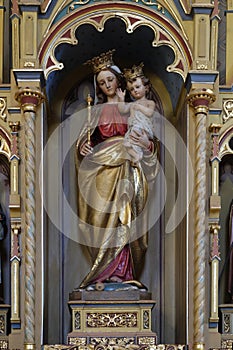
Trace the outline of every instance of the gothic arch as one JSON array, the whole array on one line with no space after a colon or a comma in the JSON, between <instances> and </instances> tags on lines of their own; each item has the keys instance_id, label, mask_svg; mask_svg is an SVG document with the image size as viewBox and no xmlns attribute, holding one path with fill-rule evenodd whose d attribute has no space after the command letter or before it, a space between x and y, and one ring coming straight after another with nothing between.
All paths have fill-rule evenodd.
<instances>
[{"instance_id":1,"label":"gothic arch","mask_svg":"<svg viewBox=\"0 0 233 350\"><path fill-rule=\"evenodd\" d=\"M192 60L192 55L191 50L184 37L183 33L176 23L168 20L166 17L149 9L142 6L126 3L115 3L110 5L97 3L90 6L79 8L69 13L51 27L41 45L39 52L39 60L44 72L46 80L50 73L56 70L62 70L64 66L62 62L59 62L55 55L55 49L61 44L78 45L78 40L75 35L77 28L83 24L91 24L97 31L102 32L108 19L115 18L120 18L125 24L127 33L133 33L135 29L141 26L146 26L153 30L154 34L154 39L152 43L152 47L158 47L164 45L170 47L174 53L174 61L166 67L166 71L178 73L184 81L191 66Z\"/></svg>"},{"instance_id":2,"label":"gothic arch","mask_svg":"<svg viewBox=\"0 0 233 350\"><path fill-rule=\"evenodd\" d=\"M8 160L10 160L11 154L11 149L10 144L11 146L11 140L10 136L9 136L7 131L1 125L0 128L0 154L2 154L7 157Z\"/></svg>"},{"instance_id":3,"label":"gothic arch","mask_svg":"<svg viewBox=\"0 0 233 350\"><path fill-rule=\"evenodd\" d=\"M233 156L233 145L231 144L231 140L233 137L233 125L232 123L228 123L230 124L222 133L219 138L219 155L220 161L225 155L230 154Z\"/></svg>"}]
</instances>

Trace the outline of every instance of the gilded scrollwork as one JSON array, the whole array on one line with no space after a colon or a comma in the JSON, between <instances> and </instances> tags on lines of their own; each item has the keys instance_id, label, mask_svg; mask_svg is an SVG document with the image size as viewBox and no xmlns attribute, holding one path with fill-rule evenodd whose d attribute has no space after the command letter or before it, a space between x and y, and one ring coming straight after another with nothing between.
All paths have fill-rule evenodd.
<instances>
[{"instance_id":1,"label":"gilded scrollwork","mask_svg":"<svg viewBox=\"0 0 233 350\"><path fill-rule=\"evenodd\" d=\"M5 112L6 108L6 100L4 98L0 98L0 116L5 122L7 117L7 116Z\"/></svg>"},{"instance_id":2,"label":"gilded scrollwork","mask_svg":"<svg viewBox=\"0 0 233 350\"><path fill-rule=\"evenodd\" d=\"M128 313L88 313L86 323L87 321L87 327L93 328L100 327L136 327L137 325L137 313L132 313L126 312Z\"/></svg>"},{"instance_id":3,"label":"gilded scrollwork","mask_svg":"<svg viewBox=\"0 0 233 350\"><path fill-rule=\"evenodd\" d=\"M0 315L0 334L5 334L6 324L6 319L5 315Z\"/></svg>"},{"instance_id":4,"label":"gilded scrollwork","mask_svg":"<svg viewBox=\"0 0 233 350\"><path fill-rule=\"evenodd\" d=\"M156 344L156 339L155 337L145 336L144 337L140 337L138 340L138 344L141 345L155 346ZM164 348L165 350L165 346L163 343ZM160 349L159 347L158 349Z\"/></svg>"},{"instance_id":5,"label":"gilded scrollwork","mask_svg":"<svg viewBox=\"0 0 233 350\"><path fill-rule=\"evenodd\" d=\"M229 339L225 340L222 340L221 347L221 349L227 349L231 350L232 349L233 341L233 340Z\"/></svg>"},{"instance_id":6,"label":"gilded scrollwork","mask_svg":"<svg viewBox=\"0 0 233 350\"><path fill-rule=\"evenodd\" d=\"M143 313L143 328L145 329L149 329L150 325L150 314L148 310L144 310Z\"/></svg>"},{"instance_id":7,"label":"gilded scrollwork","mask_svg":"<svg viewBox=\"0 0 233 350\"><path fill-rule=\"evenodd\" d=\"M128 348L131 346L135 345L135 338L133 337L92 337L90 340L90 344L94 346L96 350L97 347L102 347L102 349L112 348L114 346L122 347L124 348Z\"/></svg>"},{"instance_id":8,"label":"gilded scrollwork","mask_svg":"<svg viewBox=\"0 0 233 350\"><path fill-rule=\"evenodd\" d=\"M52 43L45 41L41 47L39 55L41 64L44 70L45 77L48 78L50 73L56 70L61 70L64 68L64 64L57 59L55 55L56 48L61 44L78 45L78 39L75 35L79 26L86 24L92 25L98 32L104 32L105 24L109 19L117 17L121 19L125 24L127 33L133 33L138 27L143 26L149 27L154 33L154 39L151 43L152 47L167 46L173 50L174 54L174 61L165 69L169 72L177 73L185 80L192 61L192 56L191 49L183 39L181 41L180 31L175 22L172 36L170 28L166 27L167 19L163 24L158 21L152 21L149 15L140 13L135 6L131 4L131 9L126 11L124 7L124 2L120 5L114 6L114 10L110 11L104 10L100 12L99 8L95 11L96 2L94 3L91 12L77 19L72 23L69 22L69 28L65 22L63 27L61 24L61 29L56 33ZM159 15L162 21L163 11L162 6L158 4ZM148 5L152 5L152 0L143 0ZM69 14L68 12L67 16L72 16L74 12L79 10L75 9ZM79 1L75 1L70 6L74 7ZM79 0L83 2L87 0ZM131 12L129 16L129 11Z\"/></svg>"},{"instance_id":9,"label":"gilded scrollwork","mask_svg":"<svg viewBox=\"0 0 233 350\"><path fill-rule=\"evenodd\" d=\"M81 316L79 311L76 311L74 315L74 321L75 329L77 330L81 328Z\"/></svg>"},{"instance_id":10,"label":"gilded scrollwork","mask_svg":"<svg viewBox=\"0 0 233 350\"><path fill-rule=\"evenodd\" d=\"M224 314L223 324L224 328L224 333L229 333L230 331L230 314Z\"/></svg>"},{"instance_id":11,"label":"gilded scrollwork","mask_svg":"<svg viewBox=\"0 0 233 350\"><path fill-rule=\"evenodd\" d=\"M159 12L160 10L164 15L165 11L165 10L163 6L155 0L130 0L135 3L140 3L140 2L144 4L144 5L151 6L155 6ZM75 10L78 7L76 6L84 5L91 2L92 0L79 0L77 1L73 1L72 4L70 4L67 10L67 14L68 13ZM96 2L102 0L94 0Z\"/></svg>"},{"instance_id":12,"label":"gilded scrollwork","mask_svg":"<svg viewBox=\"0 0 233 350\"><path fill-rule=\"evenodd\" d=\"M224 111L223 115L222 119L223 117L223 123L224 123L229 120L229 119L233 117L233 101L232 99L228 99L223 102L223 111Z\"/></svg>"},{"instance_id":13,"label":"gilded scrollwork","mask_svg":"<svg viewBox=\"0 0 233 350\"><path fill-rule=\"evenodd\" d=\"M85 349L91 349L95 348L91 345L87 345L87 339L84 337L70 337L69 340L69 344L73 346L74 345L78 346L84 350Z\"/></svg>"},{"instance_id":14,"label":"gilded scrollwork","mask_svg":"<svg viewBox=\"0 0 233 350\"><path fill-rule=\"evenodd\" d=\"M7 350L8 348L8 341L6 340L0 340L0 349L6 349Z\"/></svg>"}]
</instances>

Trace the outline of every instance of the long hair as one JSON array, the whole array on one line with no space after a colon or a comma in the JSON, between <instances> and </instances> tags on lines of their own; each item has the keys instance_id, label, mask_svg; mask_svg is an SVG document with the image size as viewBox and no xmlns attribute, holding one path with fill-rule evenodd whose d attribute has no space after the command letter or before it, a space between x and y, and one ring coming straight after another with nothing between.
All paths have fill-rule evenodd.
<instances>
[{"instance_id":1,"label":"long hair","mask_svg":"<svg viewBox=\"0 0 233 350\"><path fill-rule=\"evenodd\" d=\"M109 67L103 70L109 71L115 75L117 80L117 84L120 89L125 90L126 86L125 80L122 73L121 73L119 69L119 73L114 67ZM95 86L96 91L97 103L99 104L107 102L107 97L102 91L98 84L97 79L99 73L96 74L95 78L96 88Z\"/></svg>"}]
</instances>

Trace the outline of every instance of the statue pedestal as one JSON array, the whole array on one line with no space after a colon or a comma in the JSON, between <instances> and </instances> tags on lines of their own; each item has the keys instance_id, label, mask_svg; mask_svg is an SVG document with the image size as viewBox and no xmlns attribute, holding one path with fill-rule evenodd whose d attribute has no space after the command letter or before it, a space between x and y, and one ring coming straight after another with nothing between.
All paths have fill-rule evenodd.
<instances>
[{"instance_id":1,"label":"statue pedestal","mask_svg":"<svg viewBox=\"0 0 233 350\"><path fill-rule=\"evenodd\" d=\"M223 305L219 305L220 313L220 324L221 342L221 348L230 349L232 350L233 346L233 304L221 304Z\"/></svg>"},{"instance_id":2,"label":"statue pedestal","mask_svg":"<svg viewBox=\"0 0 233 350\"><path fill-rule=\"evenodd\" d=\"M72 314L72 332L68 334L68 344L80 346L93 345L93 347L100 346L104 349L110 345L113 346L115 345L123 347L134 344L140 347L152 345L156 345L157 341L157 335L151 331L151 311L156 302L150 299L150 293L136 290L130 291L89 291L74 292L70 294L70 299L69 304Z\"/></svg>"}]
</instances>

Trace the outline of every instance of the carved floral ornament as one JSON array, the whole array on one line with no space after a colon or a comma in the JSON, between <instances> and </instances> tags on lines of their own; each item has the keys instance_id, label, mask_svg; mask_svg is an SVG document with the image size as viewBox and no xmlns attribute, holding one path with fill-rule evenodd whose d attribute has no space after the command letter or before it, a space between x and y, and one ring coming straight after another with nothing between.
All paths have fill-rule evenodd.
<instances>
[{"instance_id":1,"label":"carved floral ornament","mask_svg":"<svg viewBox=\"0 0 233 350\"><path fill-rule=\"evenodd\" d=\"M42 44L39 53L39 59L44 72L46 80L50 73L56 70L61 70L64 66L62 62L59 62L55 56L55 49L61 44L78 45L78 40L75 35L77 28L84 24L89 24L96 28L96 30L100 32L104 31L105 25L108 20L112 18L120 18L125 24L127 33L133 33L139 26L146 26L151 28L154 33L154 39L152 42L152 47L158 47L164 45L170 47L174 53L174 62L166 68L168 72L174 72L180 74L184 81L192 62L192 56L191 51L184 37L184 33L175 24L168 20L159 13L156 13L149 9L141 6L123 2L114 4L109 12L110 8L108 4L97 3L89 7L78 9L68 14L58 22L52 26Z\"/></svg>"},{"instance_id":2,"label":"carved floral ornament","mask_svg":"<svg viewBox=\"0 0 233 350\"><path fill-rule=\"evenodd\" d=\"M0 116L5 122L7 117L7 116L5 112L6 108L6 100L4 98L0 98Z\"/></svg>"},{"instance_id":3,"label":"carved floral ornament","mask_svg":"<svg viewBox=\"0 0 233 350\"><path fill-rule=\"evenodd\" d=\"M229 119L233 117L233 99L228 99L223 101L223 123L224 123L229 120Z\"/></svg>"},{"instance_id":4,"label":"carved floral ornament","mask_svg":"<svg viewBox=\"0 0 233 350\"><path fill-rule=\"evenodd\" d=\"M111 345L107 344L100 344L96 346L91 344L85 345L80 345L76 344L72 345L46 345L44 346L44 350L183 350L186 346L181 344L180 345L168 344L148 345L144 345L142 346L134 344L129 344L125 345L114 344L114 337Z\"/></svg>"}]
</instances>

